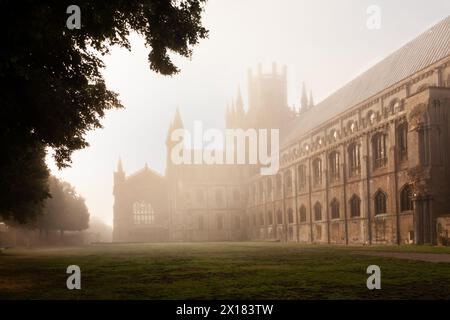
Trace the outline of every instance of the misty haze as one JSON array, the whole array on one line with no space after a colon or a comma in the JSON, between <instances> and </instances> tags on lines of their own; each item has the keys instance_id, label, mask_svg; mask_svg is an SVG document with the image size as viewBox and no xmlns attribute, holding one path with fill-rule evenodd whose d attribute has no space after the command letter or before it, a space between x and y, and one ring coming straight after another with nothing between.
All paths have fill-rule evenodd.
<instances>
[{"instance_id":1,"label":"misty haze","mask_svg":"<svg viewBox=\"0 0 450 320\"><path fill-rule=\"evenodd\" d=\"M276 304L280 300L330 300L334 299L383 300L413 299L448 300L450 296L450 141L450 2L445 0L418 1L312 0L123 1L35 2L25 1L0 3L1 23L5 33L0 58L1 95L0 134L0 300L172 300L163 313L174 316L279 315L289 309ZM204 300L204 305L193 304L191 300ZM243 301L233 305L224 303L233 300ZM222 306L209 300L225 301Z\"/></svg>"}]
</instances>

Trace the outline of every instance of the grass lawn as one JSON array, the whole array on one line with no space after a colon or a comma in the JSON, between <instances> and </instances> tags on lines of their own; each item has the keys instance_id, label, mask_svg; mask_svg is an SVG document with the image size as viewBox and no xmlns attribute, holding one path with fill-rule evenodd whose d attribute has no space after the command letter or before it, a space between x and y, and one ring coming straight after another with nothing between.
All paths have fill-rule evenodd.
<instances>
[{"instance_id":1,"label":"grass lawn","mask_svg":"<svg viewBox=\"0 0 450 320\"><path fill-rule=\"evenodd\" d=\"M365 250L431 252L446 254L450 253L449 248L415 247L374 247L306 246L295 244L267 243L174 243L170 244L112 244L62 248L10 249L0 254L0 299L408 299L450 299L450 264L415 261L361 255L357 253ZM82 290L67 290L66 285L66 267L73 264L80 266L82 274ZM366 286L366 268L372 264L380 266L382 290L369 291Z\"/></svg>"}]
</instances>

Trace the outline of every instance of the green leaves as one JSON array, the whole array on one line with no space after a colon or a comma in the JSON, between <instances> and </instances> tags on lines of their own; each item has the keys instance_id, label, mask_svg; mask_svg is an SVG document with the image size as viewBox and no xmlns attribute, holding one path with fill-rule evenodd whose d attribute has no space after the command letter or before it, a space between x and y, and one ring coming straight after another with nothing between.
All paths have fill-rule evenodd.
<instances>
[{"instance_id":1,"label":"green leaves","mask_svg":"<svg viewBox=\"0 0 450 320\"><path fill-rule=\"evenodd\" d=\"M17 153L40 144L41 148L54 148L57 165L61 168L70 165L72 152L88 145L84 136L87 131L101 127L101 120L106 110L123 107L117 94L107 89L100 70L104 65L100 57L109 52L109 46L117 45L130 49L128 37L131 30L144 36L149 49L149 65L151 70L166 75L176 74L179 70L172 62L169 55L172 51L188 58L192 53L192 48L199 40L207 37L207 32L200 22L205 0L181 0L177 1L161 0L118 0L102 1L88 0L76 2L81 10L81 29L68 30L66 26L66 8L73 3L69 1L39 1L25 0L19 1L5 0L0 3L0 27L3 45L0 54L0 81L4 84L0 93L0 148L6 156L0 158L0 195L10 194L9 185L5 181L12 164L7 161L21 156ZM22 215L17 211L20 205L17 201L15 209L13 204L7 209L0 205L0 215ZM10 183L23 181L26 177L17 174ZM48 171L39 155L34 161L42 162L41 171ZM44 191L38 182L28 187ZM28 197L23 192L24 202Z\"/></svg>"},{"instance_id":2,"label":"green leaves","mask_svg":"<svg viewBox=\"0 0 450 320\"><path fill-rule=\"evenodd\" d=\"M45 201L45 206L43 214L38 219L36 225L38 228L43 230L80 231L88 228L89 222L89 213L84 200L81 196L78 195L73 186L52 176L49 180L49 184L51 197Z\"/></svg>"},{"instance_id":3,"label":"green leaves","mask_svg":"<svg viewBox=\"0 0 450 320\"><path fill-rule=\"evenodd\" d=\"M186 57L192 56L192 46L208 34L201 24L201 16L204 0L168 1L159 0L133 1L118 0L105 2L93 1L80 1L82 29L68 30L63 23L69 1L57 1L37 2L29 0L20 2L6 1L0 5L2 30L6 47L0 54L0 79L10 82L0 96L0 101L5 107L2 113L1 125L15 127L19 118L23 126L14 130L34 130L37 137L47 145L51 145L56 151L58 165L62 167L70 163L70 156L72 151L86 146L82 133L93 128L101 127L99 121L104 115L104 110L122 107L117 94L107 89L100 71L103 65L97 54L108 54L110 45L118 45L129 49L128 35L131 30L143 35L150 49L149 56L150 69L165 75L171 75L179 71L170 58L169 53L174 52Z\"/></svg>"}]
</instances>

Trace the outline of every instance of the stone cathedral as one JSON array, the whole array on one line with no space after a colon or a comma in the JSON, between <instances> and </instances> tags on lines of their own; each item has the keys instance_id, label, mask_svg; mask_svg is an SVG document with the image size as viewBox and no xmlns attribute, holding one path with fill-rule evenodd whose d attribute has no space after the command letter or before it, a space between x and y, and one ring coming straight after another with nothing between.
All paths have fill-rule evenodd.
<instances>
[{"instance_id":1,"label":"stone cathedral","mask_svg":"<svg viewBox=\"0 0 450 320\"><path fill-rule=\"evenodd\" d=\"M172 131L184 126L178 111L170 125L167 142L167 171L163 177L147 167L131 175L126 175L120 161L114 176L114 242L178 241L288 241L305 243L358 244L435 244L449 236L450 224L450 16L441 22L405 45L315 106L304 88L299 109L287 104L286 68L279 69L274 65L271 73L263 73L260 68L248 74L248 103L245 109L239 92L232 105L227 108L226 119L227 128L278 128L280 132L280 169L275 176L261 176L257 165L174 165L169 158L172 143L169 138Z\"/></svg>"}]
</instances>

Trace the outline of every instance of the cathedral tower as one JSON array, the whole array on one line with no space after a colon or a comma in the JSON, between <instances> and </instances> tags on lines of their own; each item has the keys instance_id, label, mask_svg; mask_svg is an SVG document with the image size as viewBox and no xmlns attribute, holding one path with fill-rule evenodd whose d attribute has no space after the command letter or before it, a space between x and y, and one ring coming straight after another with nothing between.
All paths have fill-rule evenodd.
<instances>
[{"instance_id":1,"label":"cathedral tower","mask_svg":"<svg viewBox=\"0 0 450 320\"><path fill-rule=\"evenodd\" d=\"M290 113L287 103L287 69L285 65L279 73L277 69L277 65L273 63L272 68L272 72L266 74L262 72L261 65L258 65L258 70L255 75L250 69L248 72L248 84L249 96L248 101L249 105L248 112L248 126L258 128L281 128L284 121L288 118Z\"/></svg>"}]
</instances>

